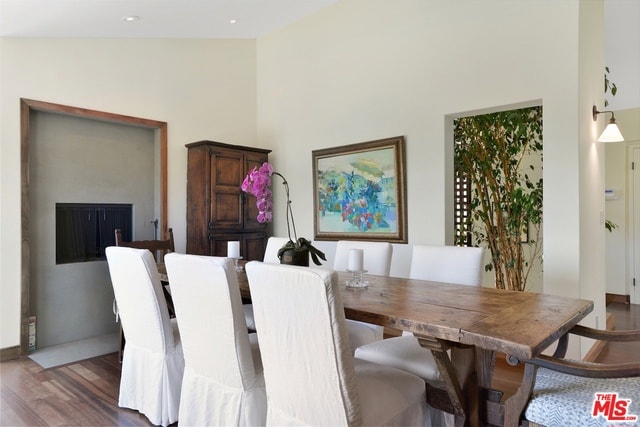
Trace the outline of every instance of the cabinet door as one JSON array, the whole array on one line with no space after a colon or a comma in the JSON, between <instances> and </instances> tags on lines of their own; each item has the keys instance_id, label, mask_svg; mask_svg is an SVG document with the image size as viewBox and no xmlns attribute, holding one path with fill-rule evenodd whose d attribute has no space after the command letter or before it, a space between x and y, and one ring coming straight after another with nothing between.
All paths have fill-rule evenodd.
<instances>
[{"instance_id":1,"label":"cabinet door","mask_svg":"<svg viewBox=\"0 0 640 427\"><path fill-rule=\"evenodd\" d=\"M251 231L255 231L260 230L264 231L265 225L258 222L257 218L259 211L256 205L256 197L253 195L248 193L244 193L244 230ZM267 155L260 153L247 152L245 155L245 173L242 179L255 167L260 167L263 163L267 161ZM275 178L272 182L272 188L275 182Z\"/></svg>"},{"instance_id":2,"label":"cabinet door","mask_svg":"<svg viewBox=\"0 0 640 427\"><path fill-rule=\"evenodd\" d=\"M255 197L242 192L241 185L247 173L255 167L259 167L268 160L269 150L255 149L249 147L235 146L213 141L199 141L187 145L188 150L187 195L187 253L226 256L228 240L241 241L241 250L251 255L247 259L262 259L266 238L267 224L257 223L258 212Z\"/></svg>"},{"instance_id":3,"label":"cabinet door","mask_svg":"<svg viewBox=\"0 0 640 427\"><path fill-rule=\"evenodd\" d=\"M210 254L216 256L227 256L227 245L229 241L240 241L240 255L245 261L256 260L263 261L267 238L266 233L260 232L255 233L225 234L212 233L210 236Z\"/></svg>"},{"instance_id":4,"label":"cabinet door","mask_svg":"<svg viewBox=\"0 0 640 427\"><path fill-rule=\"evenodd\" d=\"M246 259L242 245L242 234L225 234L211 233L209 241L210 241L210 253L212 256L227 257L227 243L230 241L240 241L240 256Z\"/></svg>"},{"instance_id":5,"label":"cabinet door","mask_svg":"<svg viewBox=\"0 0 640 427\"><path fill-rule=\"evenodd\" d=\"M247 233L243 234L243 239L241 243L241 251L244 253L243 258L247 260L255 260L262 261L264 257L264 253L266 248L267 237L266 233L260 232L255 233Z\"/></svg>"},{"instance_id":6,"label":"cabinet door","mask_svg":"<svg viewBox=\"0 0 640 427\"><path fill-rule=\"evenodd\" d=\"M211 191L210 186L210 171L211 163L209 151L209 147L205 145L189 147L188 154L187 187L187 239L186 243L187 253L199 255L210 255L210 245L208 228L210 226L209 215Z\"/></svg>"},{"instance_id":7,"label":"cabinet door","mask_svg":"<svg viewBox=\"0 0 640 427\"><path fill-rule=\"evenodd\" d=\"M210 176L211 182L210 217L209 230L215 230L234 229L238 230L243 228L243 195L240 187L244 178L245 164L244 154L238 151L224 150L216 150L211 153L211 172Z\"/></svg>"}]
</instances>

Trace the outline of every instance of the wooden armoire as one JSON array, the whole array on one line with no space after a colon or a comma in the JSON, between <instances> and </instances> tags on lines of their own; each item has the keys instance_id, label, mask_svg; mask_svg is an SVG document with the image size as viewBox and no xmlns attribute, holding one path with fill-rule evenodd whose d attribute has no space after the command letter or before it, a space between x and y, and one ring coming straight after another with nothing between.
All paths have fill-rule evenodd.
<instances>
[{"instance_id":1,"label":"wooden armoire","mask_svg":"<svg viewBox=\"0 0 640 427\"><path fill-rule=\"evenodd\" d=\"M214 256L227 256L227 241L240 241L240 254L244 260L263 260L267 239L267 224L262 224L257 221L258 213L255 196L241 191L241 185L248 172L268 161L269 150L227 144L219 142L205 140L187 144L188 154L187 189L187 253Z\"/></svg>"}]
</instances>

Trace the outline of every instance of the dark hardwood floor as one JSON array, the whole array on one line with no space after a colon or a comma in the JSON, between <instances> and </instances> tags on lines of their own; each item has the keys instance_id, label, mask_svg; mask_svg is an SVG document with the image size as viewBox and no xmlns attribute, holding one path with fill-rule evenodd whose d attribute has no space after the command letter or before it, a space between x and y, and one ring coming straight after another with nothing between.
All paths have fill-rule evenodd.
<instances>
[{"instance_id":1,"label":"dark hardwood floor","mask_svg":"<svg viewBox=\"0 0 640 427\"><path fill-rule=\"evenodd\" d=\"M0 426L151 426L148 420L136 411L121 408L117 406L120 373L120 365L117 352L108 355L54 368L44 369L27 357L16 360L0 363ZM613 303L607 307L608 312L614 313L616 320L616 330L640 329L640 305ZM640 343L612 343L603 351L597 361L603 363L615 363L637 360L640 350ZM494 386L512 393L516 388L521 375L521 368L508 366L503 360L497 359Z\"/></svg>"},{"instance_id":2,"label":"dark hardwood floor","mask_svg":"<svg viewBox=\"0 0 640 427\"><path fill-rule=\"evenodd\" d=\"M108 355L54 368L44 369L27 357L0 363L0 425L5 427L14 426L151 426L147 419L136 411L119 408L117 404L120 378L120 365L117 352Z\"/></svg>"},{"instance_id":3,"label":"dark hardwood floor","mask_svg":"<svg viewBox=\"0 0 640 427\"><path fill-rule=\"evenodd\" d=\"M596 361L600 363L622 363L632 361L637 361L640 356L640 342L625 343L617 342L612 342L607 345L600 354ZM615 317L615 330L636 330L640 329L640 305L636 304L610 303L607 307L607 312L612 313Z\"/></svg>"}]
</instances>

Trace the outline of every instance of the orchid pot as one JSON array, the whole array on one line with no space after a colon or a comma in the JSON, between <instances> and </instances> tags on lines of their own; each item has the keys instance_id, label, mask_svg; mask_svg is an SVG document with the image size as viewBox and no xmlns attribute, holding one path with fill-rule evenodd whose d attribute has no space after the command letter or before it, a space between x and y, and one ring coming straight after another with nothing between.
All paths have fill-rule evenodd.
<instances>
[{"instance_id":1,"label":"orchid pot","mask_svg":"<svg viewBox=\"0 0 640 427\"><path fill-rule=\"evenodd\" d=\"M287 264L305 266L309 266L309 257L310 255L315 265L321 265L320 259L326 261L325 254L321 251L314 247L310 241L304 238L298 238L296 231L291 204L288 182L282 174L274 171L271 163L265 162L260 168L254 167L246 176L241 186L242 190L256 196L256 205L259 212L257 218L258 222L263 223L268 223L272 221L273 215L272 192L270 189L272 183L271 176L276 175L282 179L287 199L286 216L287 228L289 240L278 252L278 257L282 264Z\"/></svg>"}]
</instances>

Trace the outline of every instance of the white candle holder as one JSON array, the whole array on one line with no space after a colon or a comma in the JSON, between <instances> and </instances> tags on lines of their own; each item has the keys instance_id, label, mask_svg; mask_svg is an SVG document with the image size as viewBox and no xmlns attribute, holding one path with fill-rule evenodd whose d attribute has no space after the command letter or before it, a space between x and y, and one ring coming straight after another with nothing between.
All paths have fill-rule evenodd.
<instances>
[{"instance_id":1,"label":"white candle holder","mask_svg":"<svg viewBox=\"0 0 640 427\"><path fill-rule=\"evenodd\" d=\"M349 269L345 271L352 273L352 279L346 281L346 286L350 288L364 288L368 287L368 282L362 279L362 275L368 271L366 270L349 270Z\"/></svg>"},{"instance_id":2,"label":"white candle holder","mask_svg":"<svg viewBox=\"0 0 640 427\"><path fill-rule=\"evenodd\" d=\"M235 257L234 259L233 257L235 264L235 270L236 272L240 272L244 271L244 267L238 263L239 261L240 260L244 258L242 257Z\"/></svg>"}]
</instances>

